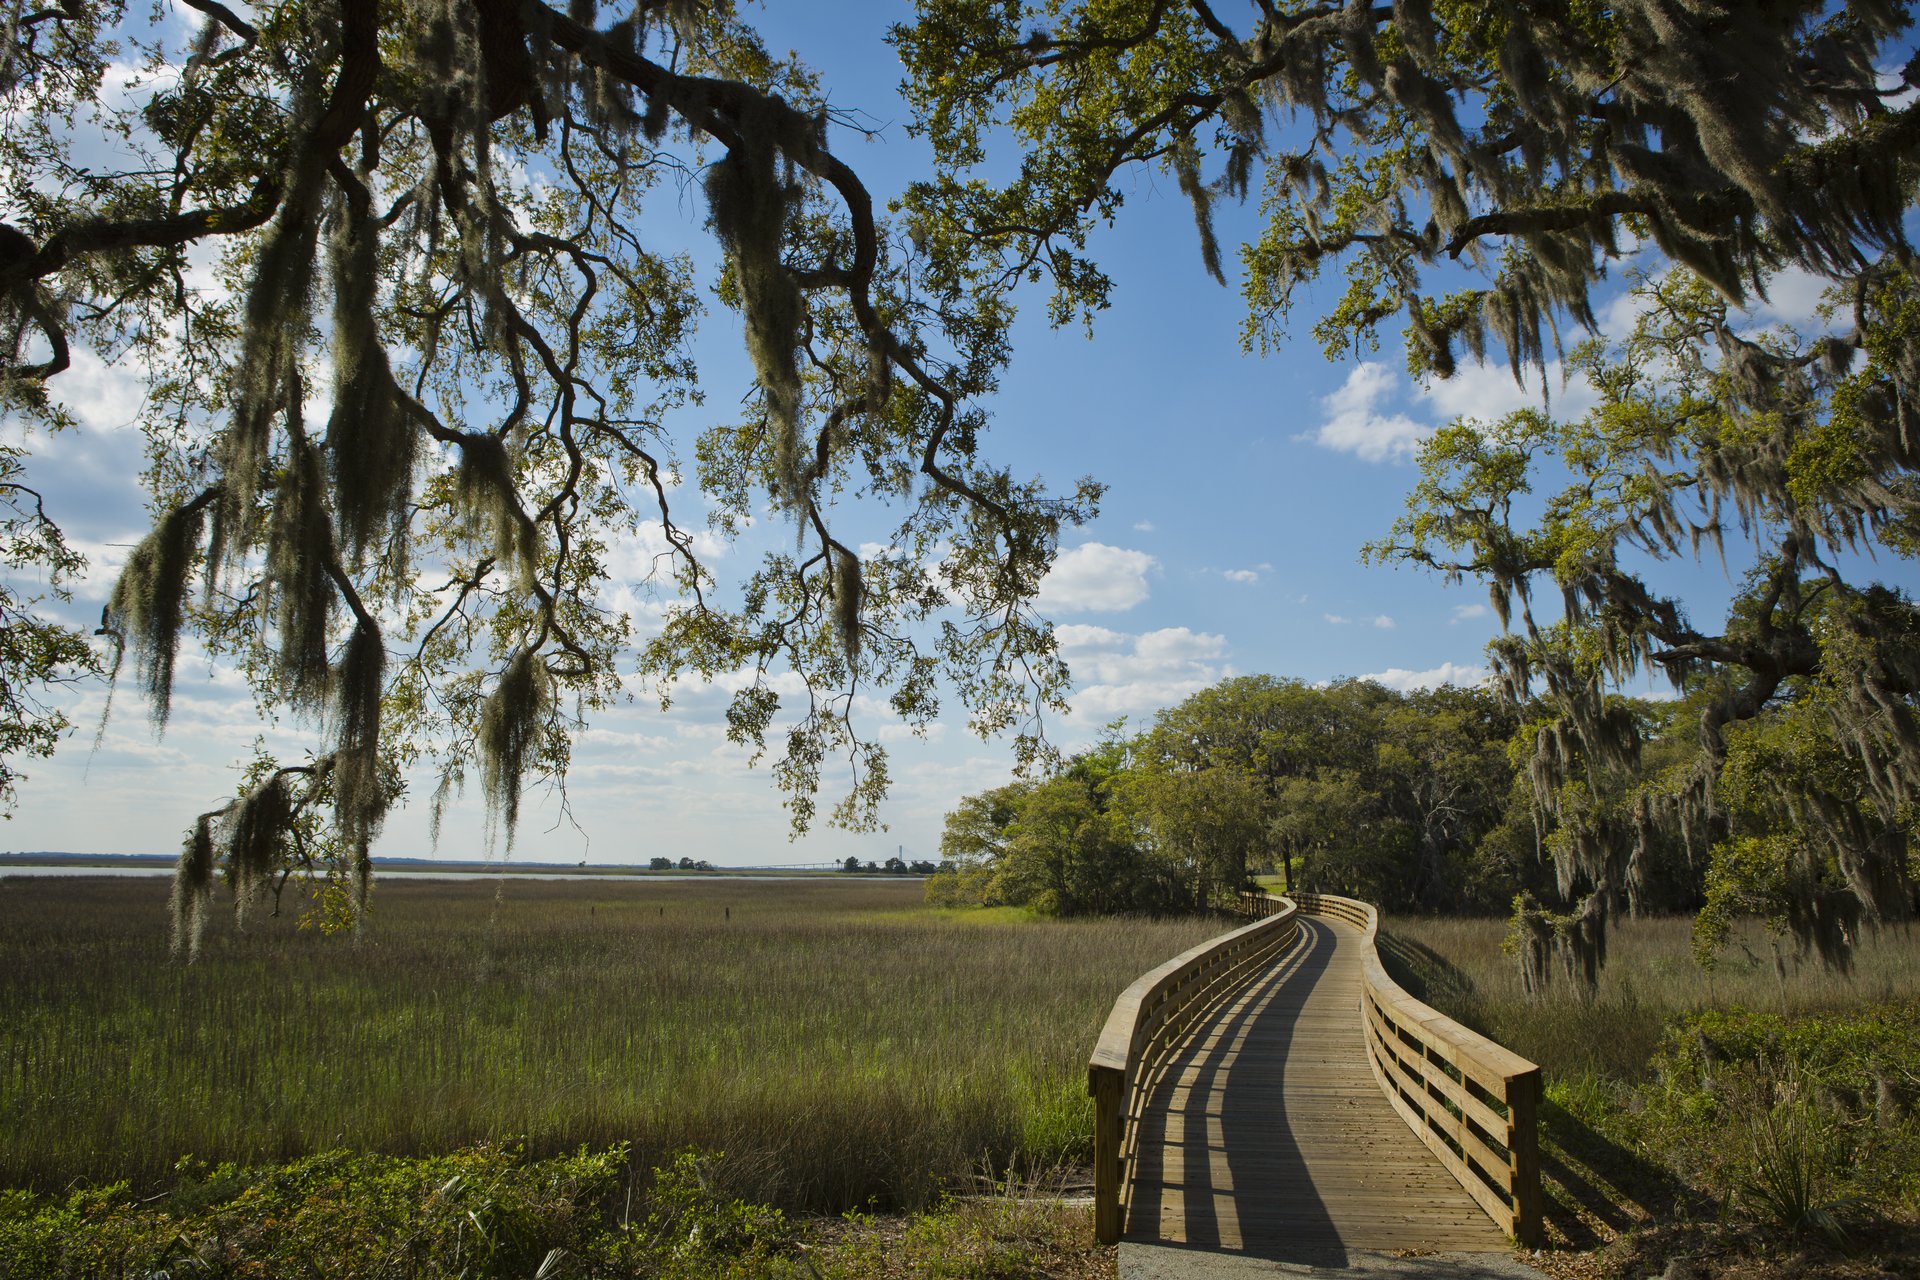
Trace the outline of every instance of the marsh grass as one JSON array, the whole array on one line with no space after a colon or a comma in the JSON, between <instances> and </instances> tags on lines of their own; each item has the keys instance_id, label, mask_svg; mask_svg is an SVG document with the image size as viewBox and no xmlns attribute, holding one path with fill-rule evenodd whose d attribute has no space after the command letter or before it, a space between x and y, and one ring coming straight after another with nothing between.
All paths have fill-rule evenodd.
<instances>
[{"instance_id":1,"label":"marsh grass","mask_svg":"<svg viewBox=\"0 0 1920 1280\"><path fill-rule=\"evenodd\" d=\"M1590 998L1566 983L1538 998L1525 993L1516 962L1500 949L1508 927L1501 919L1390 917L1382 921L1382 956L1395 977L1419 998L1542 1066L1550 1080L1596 1076L1628 1082L1643 1079L1665 1028L1691 1012L1734 1006L1793 1015L1825 1014L1909 997L1920 988L1920 931L1910 922L1867 934L1848 974L1825 969L1816 958L1801 958L1755 923L1738 928L1713 967L1704 969L1693 959L1689 918L1627 920L1612 926L1607 963Z\"/></svg>"},{"instance_id":2,"label":"marsh grass","mask_svg":"<svg viewBox=\"0 0 1920 1280\"><path fill-rule=\"evenodd\" d=\"M1083 1093L1086 1054L1115 995L1137 975L1220 929L1216 921L1041 922L919 910L919 882L414 882L382 884L361 938L328 938L294 927L294 888L280 919L255 911L244 933L219 912L192 967L169 963L165 887L149 879L0 879L0 1184L53 1192L80 1180L132 1179L136 1189L167 1184L180 1157L264 1164L334 1147L420 1155L487 1141L520 1140L533 1156L624 1142L642 1170L689 1146L725 1152L730 1193L799 1210L922 1205L947 1181L980 1167L1041 1167L1084 1159L1091 1112Z\"/></svg>"}]
</instances>

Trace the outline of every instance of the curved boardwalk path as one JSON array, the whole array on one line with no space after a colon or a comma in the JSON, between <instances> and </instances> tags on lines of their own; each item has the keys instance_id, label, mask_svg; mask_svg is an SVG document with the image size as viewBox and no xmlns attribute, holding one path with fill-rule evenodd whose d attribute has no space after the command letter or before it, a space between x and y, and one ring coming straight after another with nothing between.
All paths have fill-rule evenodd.
<instances>
[{"instance_id":1,"label":"curved boardwalk path","mask_svg":"<svg viewBox=\"0 0 1920 1280\"><path fill-rule=\"evenodd\" d=\"M1346 921L1302 915L1299 941L1265 975L1249 984L1178 1054L1143 1117L1125 1239L1240 1251L1264 1257L1344 1261L1349 1251L1508 1252L1512 1245L1392 1109L1367 1064L1358 1012L1361 996L1360 932Z\"/></svg>"}]
</instances>

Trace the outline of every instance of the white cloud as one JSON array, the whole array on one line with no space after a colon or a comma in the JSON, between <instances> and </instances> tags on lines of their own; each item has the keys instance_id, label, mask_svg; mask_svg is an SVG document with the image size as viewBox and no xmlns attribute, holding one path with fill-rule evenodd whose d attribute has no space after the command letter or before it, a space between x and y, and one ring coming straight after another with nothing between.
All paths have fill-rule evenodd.
<instances>
[{"instance_id":1,"label":"white cloud","mask_svg":"<svg viewBox=\"0 0 1920 1280\"><path fill-rule=\"evenodd\" d=\"M1335 625L1346 625L1352 622L1352 618L1332 613L1326 613L1322 615L1327 623Z\"/></svg>"},{"instance_id":2,"label":"white cloud","mask_svg":"<svg viewBox=\"0 0 1920 1280\"><path fill-rule=\"evenodd\" d=\"M1158 566L1158 561L1147 553L1091 542L1061 553L1039 588L1038 603L1044 609L1066 612L1127 610L1148 599L1147 574Z\"/></svg>"},{"instance_id":3,"label":"white cloud","mask_svg":"<svg viewBox=\"0 0 1920 1280\"><path fill-rule=\"evenodd\" d=\"M1481 618L1487 615L1489 611L1487 604L1464 604L1455 606L1452 611L1451 622L1454 623Z\"/></svg>"},{"instance_id":4,"label":"white cloud","mask_svg":"<svg viewBox=\"0 0 1920 1280\"><path fill-rule=\"evenodd\" d=\"M1222 576L1231 582L1242 584L1251 584L1259 581L1260 575L1258 571L1247 569L1232 569L1223 571Z\"/></svg>"},{"instance_id":5,"label":"white cloud","mask_svg":"<svg viewBox=\"0 0 1920 1280\"><path fill-rule=\"evenodd\" d=\"M1063 624L1055 627L1056 641L1063 650L1082 650L1114 648L1125 644L1130 638L1126 634L1106 628L1087 624Z\"/></svg>"},{"instance_id":6,"label":"white cloud","mask_svg":"<svg viewBox=\"0 0 1920 1280\"><path fill-rule=\"evenodd\" d=\"M1448 684L1466 687L1483 685L1490 675L1487 667L1444 662L1437 667L1423 671L1395 668L1359 677L1402 692L1437 688Z\"/></svg>"},{"instance_id":7,"label":"white cloud","mask_svg":"<svg viewBox=\"0 0 1920 1280\"><path fill-rule=\"evenodd\" d=\"M1063 652L1075 676L1076 688L1071 698L1076 712L1100 721L1121 714L1148 713L1177 702L1233 673L1223 660L1229 650L1224 636L1178 627L1166 628L1131 637L1100 628L1062 628L1055 629Z\"/></svg>"},{"instance_id":8,"label":"white cloud","mask_svg":"<svg viewBox=\"0 0 1920 1280\"><path fill-rule=\"evenodd\" d=\"M1547 363L1543 381L1538 370L1524 367L1518 380L1509 366L1499 361L1461 365L1450 379L1431 379L1425 387L1412 387L1416 399L1429 410L1436 426L1464 417L1490 423L1523 408L1549 408L1556 417L1579 418L1592 408L1598 398L1584 375L1575 375L1570 382L1563 364L1558 360ZM1627 317L1623 334L1632 327L1633 318Z\"/></svg>"},{"instance_id":9,"label":"white cloud","mask_svg":"<svg viewBox=\"0 0 1920 1280\"><path fill-rule=\"evenodd\" d=\"M657 520L642 521L634 533L611 538L604 557L607 578L615 581L646 582L669 571L674 548L667 538L664 524ZM730 547L726 540L706 529L688 530L681 528L691 536L693 553L705 562L722 558Z\"/></svg>"},{"instance_id":10,"label":"white cloud","mask_svg":"<svg viewBox=\"0 0 1920 1280\"><path fill-rule=\"evenodd\" d=\"M1156 526L1151 520L1142 520L1137 522L1132 526L1135 531L1146 533L1151 533L1156 531Z\"/></svg>"},{"instance_id":11,"label":"white cloud","mask_svg":"<svg viewBox=\"0 0 1920 1280\"><path fill-rule=\"evenodd\" d=\"M1785 323L1804 333L1824 332L1832 326L1818 317L1818 307L1831 281L1798 267L1789 267L1776 272L1766 280L1766 300L1755 299L1750 311L1755 317L1770 323Z\"/></svg>"},{"instance_id":12,"label":"white cloud","mask_svg":"<svg viewBox=\"0 0 1920 1280\"><path fill-rule=\"evenodd\" d=\"M1386 365L1376 362L1363 362L1353 367L1341 389L1321 399L1328 416L1317 430L1298 437L1335 451L1353 454L1368 462L1408 459L1432 430L1401 413L1387 414L1380 411L1399 389L1400 380Z\"/></svg>"},{"instance_id":13,"label":"white cloud","mask_svg":"<svg viewBox=\"0 0 1920 1280\"><path fill-rule=\"evenodd\" d=\"M896 720L879 724L874 731L877 738L883 742L904 742L919 738L931 743L941 742L947 735L948 727L945 722L935 721L923 726L916 732L915 726L905 722Z\"/></svg>"},{"instance_id":14,"label":"white cloud","mask_svg":"<svg viewBox=\"0 0 1920 1280\"><path fill-rule=\"evenodd\" d=\"M1384 630L1393 630L1398 626L1392 617L1385 615L1378 615L1371 620L1374 628Z\"/></svg>"},{"instance_id":15,"label":"white cloud","mask_svg":"<svg viewBox=\"0 0 1920 1280\"><path fill-rule=\"evenodd\" d=\"M144 378L126 361L109 365L88 349L76 347L70 351L71 364L66 372L50 382L51 397L69 409L84 427L103 432L129 431L138 427L145 406L147 388Z\"/></svg>"},{"instance_id":16,"label":"white cloud","mask_svg":"<svg viewBox=\"0 0 1920 1280\"><path fill-rule=\"evenodd\" d=\"M1354 365L1341 389L1321 399L1326 416L1316 431L1295 437L1372 462L1409 460L1437 427L1461 418L1491 422L1524 408L1548 409L1558 417L1576 418L1590 411L1598 400L1594 389L1582 374L1569 378L1562 361L1549 362L1543 372L1524 368L1518 378L1507 364L1497 361L1461 365L1452 377L1419 384L1378 361ZM1624 295L1608 307L1603 329L1621 334L1630 330L1638 312L1635 299ZM1397 408L1407 403L1418 412L1418 417Z\"/></svg>"}]
</instances>

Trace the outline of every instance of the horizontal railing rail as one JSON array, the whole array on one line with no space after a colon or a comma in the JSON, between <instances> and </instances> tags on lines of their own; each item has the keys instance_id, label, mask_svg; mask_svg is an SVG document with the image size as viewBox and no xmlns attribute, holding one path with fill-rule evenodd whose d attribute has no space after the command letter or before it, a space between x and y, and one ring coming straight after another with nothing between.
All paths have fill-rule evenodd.
<instances>
[{"instance_id":1,"label":"horizontal railing rail","mask_svg":"<svg viewBox=\"0 0 1920 1280\"><path fill-rule=\"evenodd\" d=\"M1215 1009L1266 968L1297 936L1297 909L1292 902L1277 899L1254 907L1260 919L1185 952L1139 978L1116 1000L1089 1062L1088 1089L1095 1103L1095 1227L1101 1243L1115 1243L1123 1232L1137 1147L1139 1120L1173 1057Z\"/></svg>"},{"instance_id":2,"label":"horizontal railing rail","mask_svg":"<svg viewBox=\"0 0 1920 1280\"><path fill-rule=\"evenodd\" d=\"M1298 892L1283 898L1264 893L1244 895L1249 912L1262 917L1290 899L1305 913L1342 919L1362 929L1362 1020L1369 1061L1382 1090L1404 1120L1497 1225L1522 1244L1541 1242L1542 1203L1537 1126L1541 1079L1539 1066L1448 1018L1407 993L1386 972L1377 951L1378 913L1371 904L1335 895Z\"/></svg>"}]
</instances>

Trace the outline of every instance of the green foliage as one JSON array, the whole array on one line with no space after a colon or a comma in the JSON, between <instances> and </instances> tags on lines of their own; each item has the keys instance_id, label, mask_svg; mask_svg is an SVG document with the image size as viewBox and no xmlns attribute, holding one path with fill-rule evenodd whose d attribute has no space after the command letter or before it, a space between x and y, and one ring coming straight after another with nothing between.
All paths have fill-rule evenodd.
<instances>
[{"instance_id":1,"label":"green foliage","mask_svg":"<svg viewBox=\"0 0 1920 1280\"><path fill-rule=\"evenodd\" d=\"M530 1162L512 1148L489 1145L431 1158L408 1159L333 1151L265 1169L206 1168L183 1160L181 1185L170 1197L136 1202L124 1182L85 1189L45 1203L15 1196L0 1211L0 1274L56 1277L134 1276L161 1273L225 1275L322 1273L349 1279L393 1275L488 1278L531 1276L557 1251L575 1262L558 1275L592 1274L583 1263L609 1241L605 1214L626 1172L625 1152L618 1148Z\"/></svg>"},{"instance_id":2,"label":"green foliage","mask_svg":"<svg viewBox=\"0 0 1920 1280\"><path fill-rule=\"evenodd\" d=\"M1920 1074L1920 1009L1909 1002L1865 1007L1839 1014L1791 1019L1734 1008L1697 1014L1671 1026L1654 1061L1657 1081L1646 1089L1642 1133L1686 1176L1743 1211L1789 1231L1843 1239L1846 1215L1870 1208L1906 1214L1920 1204L1911 1161L1920 1144L1912 1107Z\"/></svg>"},{"instance_id":3,"label":"green foliage","mask_svg":"<svg viewBox=\"0 0 1920 1280\"><path fill-rule=\"evenodd\" d=\"M1236 13L1196 3L931 0L895 36L911 77L907 90L940 163L907 201L923 241L942 248L960 241L1000 279L1050 278L1055 323L1102 308L1112 284L1086 251L1091 230L1118 215L1137 170L1168 169L1195 208L1202 268L1221 274L1210 209L1258 188L1264 225L1241 251L1250 345L1283 341L1297 301L1325 273L1344 272L1345 288L1314 328L1332 356L1369 345L1390 321L1404 317L1409 368L1448 377L1462 356L1542 365L1569 322L1593 327L1592 298L1610 263L1646 240L1733 299L1762 290L1766 271L1785 262L1837 276L1862 257L1905 244L1901 222L1913 203L1908 163L1919 143L1900 85L1873 70L1901 63L1913 18L1904 6L1791 3L1762 10L1566 3L1509 11L1481 3L1259 6ZM995 150L1002 135L1018 154L1014 169Z\"/></svg>"},{"instance_id":4,"label":"green foliage","mask_svg":"<svg viewBox=\"0 0 1920 1280\"><path fill-rule=\"evenodd\" d=\"M830 1230L790 1222L777 1210L733 1199L709 1187L706 1172L725 1164L718 1154L682 1151L640 1188L631 1185L621 1147L530 1162L511 1148L483 1146L432 1158L406 1159L332 1152L283 1165L244 1169L183 1160L172 1192L143 1202L130 1199L125 1183L89 1188L44 1201L18 1192L0 1192L0 1274L74 1280L157 1275L403 1277L436 1280L879 1280L909 1276L972 1280L1013 1280L1077 1266L1094 1250L1090 1214L1010 1178L985 1195L942 1204L895 1223L854 1214Z\"/></svg>"},{"instance_id":5,"label":"green foliage","mask_svg":"<svg viewBox=\"0 0 1920 1280\"><path fill-rule=\"evenodd\" d=\"M1691 954L1685 920L1625 920L1616 924L1611 961L1592 992L1562 987L1531 995L1498 952L1498 921L1399 919L1384 921L1382 954L1393 974L1437 1008L1542 1064L1548 1091L1543 1117L1548 1192L1568 1213L1589 1214L1603 1197L1640 1210L1606 1222L1622 1229L1643 1210L1660 1219L1699 1220L1719 1210L1777 1233L1829 1238L1843 1230L1856 1244L1869 1218L1911 1223L1920 1217L1920 1006L1904 995L1920 977L1912 925L1888 928L1861 944L1851 976L1765 952L1761 928L1737 923L1716 966L1704 971Z\"/></svg>"}]
</instances>

